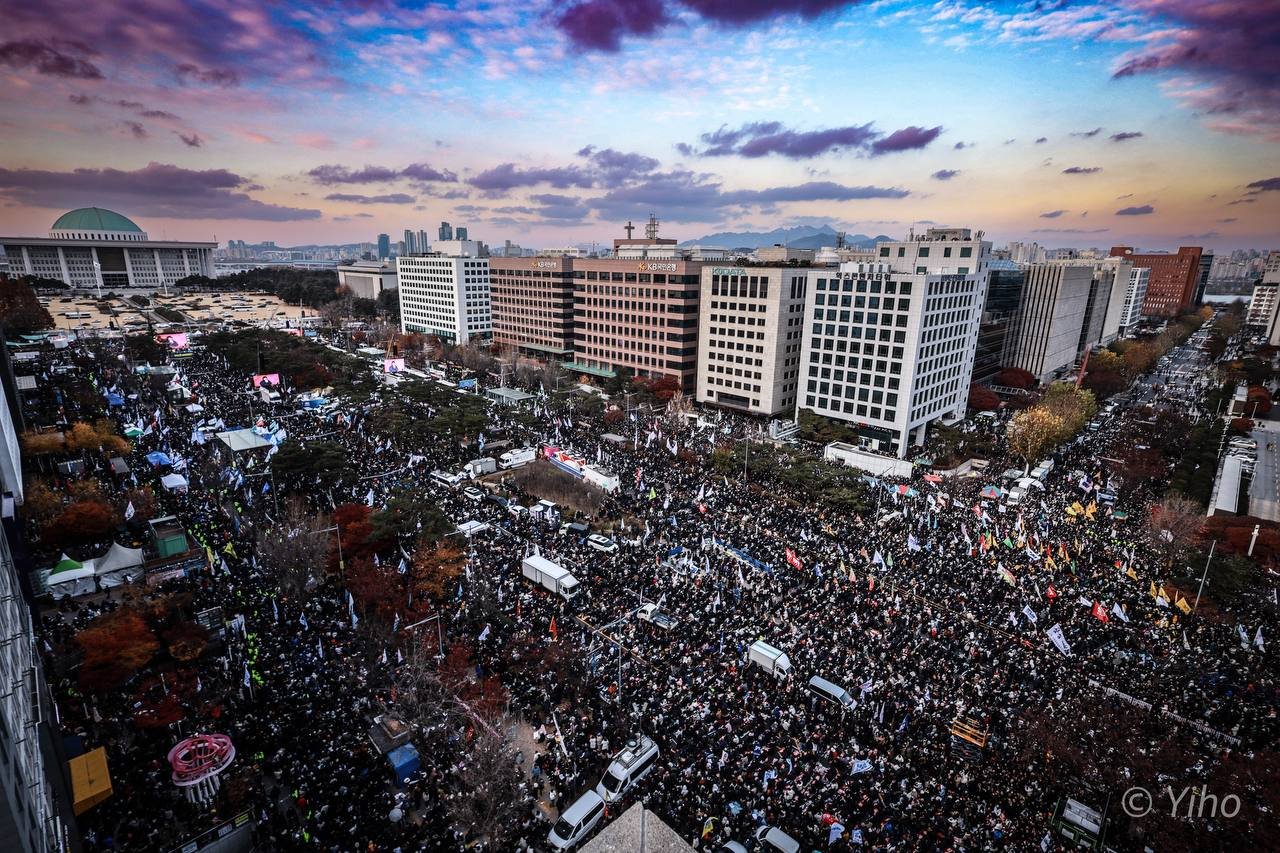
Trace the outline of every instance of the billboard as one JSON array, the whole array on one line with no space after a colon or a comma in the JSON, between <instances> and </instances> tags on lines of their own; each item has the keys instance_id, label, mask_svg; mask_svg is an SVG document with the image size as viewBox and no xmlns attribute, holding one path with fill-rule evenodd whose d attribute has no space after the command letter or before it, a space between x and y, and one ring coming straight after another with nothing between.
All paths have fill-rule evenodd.
<instances>
[{"instance_id":1,"label":"billboard","mask_svg":"<svg viewBox=\"0 0 1280 853\"><path fill-rule=\"evenodd\" d=\"M189 346L189 338L187 333L166 333L157 335L157 341L165 343L172 349L178 350L185 349Z\"/></svg>"},{"instance_id":2,"label":"billboard","mask_svg":"<svg viewBox=\"0 0 1280 853\"><path fill-rule=\"evenodd\" d=\"M255 389L259 388L264 384L271 386L279 386L280 382L280 378L278 373L272 373L268 374L260 374L252 376L253 386Z\"/></svg>"},{"instance_id":3,"label":"billboard","mask_svg":"<svg viewBox=\"0 0 1280 853\"><path fill-rule=\"evenodd\" d=\"M405 370L405 358L385 358L383 361L383 368L385 373L395 374Z\"/></svg>"}]
</instances>

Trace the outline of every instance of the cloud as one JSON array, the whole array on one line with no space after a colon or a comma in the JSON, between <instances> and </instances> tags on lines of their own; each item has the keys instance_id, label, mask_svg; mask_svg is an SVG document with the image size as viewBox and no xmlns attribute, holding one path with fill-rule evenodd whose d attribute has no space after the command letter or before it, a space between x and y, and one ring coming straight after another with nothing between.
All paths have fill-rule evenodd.
<instances>
[{"instance_id":1,"label":"cloud","mask_svg":"<svg viewBox=\"0 0 1280 853\"><path fill-rule=\"evenodd\" d=\"M936 139L942 132L941 125L930 128L911 126L894 132L888 136L873 143L871 147L873 156L883 154L924 148Z\"/></svg>"},{"instance_id":2,"label":"cloud","mask_svg":"<svg viewBox=\"0 0 1280 853\"><path fill-rule=\"evenodd\" d=\"M1075 175L1083 175L1099 173L1103 170L1102 167L1087 167L1073 166L1062 170L1062 174Z\"/></svg>"},{"instance_id":3,"label":"cloud","mask_svg":"<svg viewBox=\"0 0 1280 853\"><path fill-rule=\"evenodd\" d=\"M1073 137L1084 138L1091 138L1095 137L1102 132L1103 128L1102 127L1098 127L1092 130L1083 132L1073 132L1068 135Z\"/></svg>"},{"instance_id":4,"label":"cloud","mask_svg":"<svg viewBox=\"0 0 1280 853\"><path fill-rule=\"evenodd\" d=\"M1273 178L1264 179L1251 182L1246 187L1250 194L1256 194L1269 191L1280 191L1280 177L1271 177Z\"/></svg>"},{"instance_id":5,"label":"cloud","mask_svg":"<svg viewBox=\"0 0 1280 853\"><path fill-rule=\"evenodd\" d=\"M572 187L589 188L595 185L594 175L588 171L575 166L548 168L518 169L514 163L504 163L479 173L467 180L467 184L493 194L503 193L518 187L533 186L544 183L559 189Z\"/></svg>"},{"instance_id":6,"label":"cloud","mask_svg":"<svg viewBox=\"0 0 1280 853\"><path fill-rule=\"evenodd\" d=\"M631 178L651 172L659 167L659 161L654 158L634 152L623 152L612 149L597 150L594 146L587 146L577 151L578 155L587 159L600 173L600 182L607 186L615 186Z\"/></svg>"},{"instance_id":7,"label":"cloud","mask_svg":"<svg viewBox=\"0 0 1280 853\"><path fill-rule=\"evenodd\" d=\"M1121 142L1144 137L1144 133L1139 131L1137 132L1118 132L1108 137L1114 142Z\"/></svg>"},{"instance_id":8,"label":"cloud","mask_svg":"<svg viewBox=\"0 0 1280 853\"><path fill-rule=\"evenodd\" d=\"M371 196L358 194L333 193L325 196L325 200L363 204L412 204L417 200L414 196L400 193Z\"/></svg>"},{"instance_id":9,"label":"cloud","mask_svg":"<svg viewBox=\"0 0 1280 853\"><path fill-rule=\"evenodd\" d=\"M650 36L673 21L679 10L685 10L707 21L729 27L738 27L775 18L794 17L810 20L830 11L855 4L860 0L578 0L570 3L554 17L554 23L575 47L614 53L620 50L622 38Z\"/></svg>"},{"instance_id":10,"label":"cloud","mask_svg":"<svg viewBox=\"0 0 1280 853\"><path fill-rule=\"evenodd\" d=\"M0 63L16 69L29 69L43 75L77 79L102 79L104 75L97 66L85 59L84 55L93 55L98 53L81 42L53 39L29 39L0 43Z\"/></svg>"},{"instance_id":11,"label":"cloud","mask_svg":"<svg viewBox=\"0 0 1280 853\"><path fill-rule=\"evenodd\" d=\"M529 199L538 204L535 214L544 219L568 221L579 221L585 218L590 212L590 207L579 198L556 194L532 194Z\"/></svg>"},{"instance_id":12,"label":"cloud","mask_svg":"<svg viewBox=\"0 0 1280 853\"><path fill-rule=\"evenodd\" d=\"M179 137L183 143L189 147L202 147L204 141L197 133L193 132L189 135L176 131L172 132Z\"/></svg>"},{"instance_id":13,"label":"cloud","mask_svg":"<svg viewBox=\"0 0 1280 853\"><path fill-rule=\"evenodd\" d=\"M1035 144L1043 144L1048 141L1048 137L1042 136L1035 139Z\"/></svg>"},{"instance_id":14,"label":"cloud","mask_svg":"<svg viewBox=\"0 0 1280 853\"><path fill-rule=\"evenodd\" d=\"M226 88L240 85L241 79L239 73L232 69L203 68L193 63L183 63L175 67L175 75L179 83L186 85L194 83Z\"/></svg>"},{"instance_id":15,"label":"cloud","mask_svg":"<svg viewBox=\"0 0 1280 853\"><path fill-rule=\"evenodd\" d=\"M948 181L962 173L959 170L947 169L942 169L932 173L931 177L937 180L944 181Z\"/></svg>"},{"instance_id":16,"label":"cloud","mask_svg":"<svg viewBox=\"0 0 1280 853\"><path fill-rule=\"evenodd\" d=\"M378 183L404 179L422 183L431 182L450 182L458 180L456 174L447 170L439 170L424 163L413 163L401 169L382 166L368 165L358 169L336 164L325 164L310 169L306 174L315 182L324 185Z\"/></svg>"},{"instance_id":17,"label":"cloud","mask_svg":"<svg viewBox=\"0 0 1280 853\"><path fill-rule=\"evenodd\" d=\"M319 219L320 210L298 208L266 203L252 198L245 192L251 181L225 169L192 170L173 165L152 162L134 171L105 168L80 168L69 171L0 168L0 197L25 206L48 209L68 209L83 205L88 198L100 205L125 211L132 215L182 219L244 219L268 221L291 221Z\"/></svg>"},{"instance_id":18,"label":"cloud","mask_svg":"<svg viewBox=\"0 0 1280 853\"><path fill-rule=\"evenodd\" d=\"M871 123L808 131L789 129L780 121L759 121L745 124L735 130L723 125L715 131L701 134L699 140L705 147L699 152L689 143L676 143L677 151L684 155L720 156L735 155L750 158L757 158L775 154L792 159L807 159L842 150L865 151L872 155L922 148L932 142L942 131L942 127L926 128L912 126L901 129L886 136Z\"/></svg>"},{"instance_id":19,"label":"cloud","mask_svg":"<svg viewBox=\"0 0 1280 853\"><path fill-rule=\"evenodd\" d=\"M148 138L150 134L140 122L126 120L122 123L130 132L134 138L140 140Z\"/></svg>"},{"instance_id":20,"label":"cloud","mask_svg":"<svg viewBox=\"0 0 1280 853\"><path fill-rule=\"evenodd\" d=\"M1116 211L1114 215L1123 216L1136 216L1153 214L1155 211L1154 207L1150 205L1141 205L1122 208Z\"/></svg>"},{"instance_id":21,"label":"cloud","mask_svg":"<svg viewBox=\"0 0 1280 853\"><path fill-rule=\"evenodd\" d=\"M1233 206L1241 204L1251 204L1256 202L1256 198L1248 197L1235 200L1228 203L1228 206Z\"/></svg>"},{"instance_id":22,"label":"cloud","mask_svg":"<svg viewBox=\"0 0 1280 853\"><path fill-rule=\"evenodd\" d=\"M1059 209L1039 214L1039 218L1050 219L1056 219L1069 211Z\"/></svg>"},{"instance_id":23,"label":"cloud","mask_svg":"<svg viewBox=\"0 0 1280 853\"><path fill-rule=\"evenodd\" d=\"M1092 229L1066 228L1061 229L1053 228L1046 228L1042 229L1034 229L1029 233L1046 234L1098 234L1107 232L1111 229L1106 228Z\"/></svg>"},{"instance_id":24,"label":"cloud","mask_svg":"<svg viewBox=\"0 0 1280 853\"><path fill-rule=\"evenodd\" d=\"M975 143L966 143L962 141L954 143L953 148L955 150L962 150L966 148L971 148L975 146Z\"/></svg>"}]
</instances>

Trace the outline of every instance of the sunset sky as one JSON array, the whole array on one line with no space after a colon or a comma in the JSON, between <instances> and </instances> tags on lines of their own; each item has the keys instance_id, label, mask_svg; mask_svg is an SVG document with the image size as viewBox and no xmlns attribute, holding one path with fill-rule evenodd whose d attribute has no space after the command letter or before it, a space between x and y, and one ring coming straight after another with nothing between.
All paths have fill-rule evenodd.
<instances>
[{"instance_id":1,"label":"sunset sky","mask_svg":"<svg viewBox=\"0 0 1280 853\"><path fill-rule=\"evenodd\" d=\"M253 3L236 0L46 0L7 6L0 50L0 234L39 235L66 209L97 204L129 215L157 238L274 240L281 245L366 240L450 221L489 243L556 246L621 236L620 223L658 214L666 237L825 222L855 233L902 235L913 222L982 227L996 243L1029 238L1045 244L1280 248L1280 14L1275 0L1136 0L1018 3L802 0L606 0L428 3L399 2Z\"/></svg>"}]
</instances>

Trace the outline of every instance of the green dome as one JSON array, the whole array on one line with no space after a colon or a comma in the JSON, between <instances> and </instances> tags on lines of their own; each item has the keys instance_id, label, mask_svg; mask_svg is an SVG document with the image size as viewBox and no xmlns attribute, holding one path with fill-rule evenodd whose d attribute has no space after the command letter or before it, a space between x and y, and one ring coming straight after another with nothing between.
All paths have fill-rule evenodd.
<instances>
[{"instance_id":1,"label":"green dome","mask_svg":"<svg viewBox=\"0 0 1280 853\"><path fill-rule=\"evenodd\" d=\"M94 207L71 210L59 217L51 227L51 231L106 231L142 233L142 229L125 216L110 210Z\"/></svg>"}]
</instances>

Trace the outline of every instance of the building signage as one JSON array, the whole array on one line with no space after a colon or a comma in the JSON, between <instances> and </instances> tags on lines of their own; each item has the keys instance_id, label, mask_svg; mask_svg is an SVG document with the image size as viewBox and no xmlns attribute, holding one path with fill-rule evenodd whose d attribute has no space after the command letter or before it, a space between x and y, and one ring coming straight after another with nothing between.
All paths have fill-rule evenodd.
<instances>
[{"instance_id":1,"label":"building signage","mask_svg":"<svg viewBox=\"0 0 1280 853\"><path fill-rule=\"evenodd\" d=\"M533 268L545 269L546 268L559 268L559 262L555 261L535 261L532 265Z\"/></svg>"},{"instance_id":2,"label":"building signage","mask_svg":"<svg viewBox=\"0 0 1280 853\"><path fill-rule=\"evenodd\" d=\"M638 265L638 270L643 271L670 272L675 272L678 268L676 263L643 262Z\"/></svg>"},{"instance_id":3,"label":"building signage","mask_svg":"<svg viewBox=\"0 0 1280 853\"><path fill-rule=\"evenodd\" d=\"M744 268L740 267L734 267L730 268L712 268L712 275L723 276L728 276L739 275L744 272Z\"/></svg>"}]
</instances>

